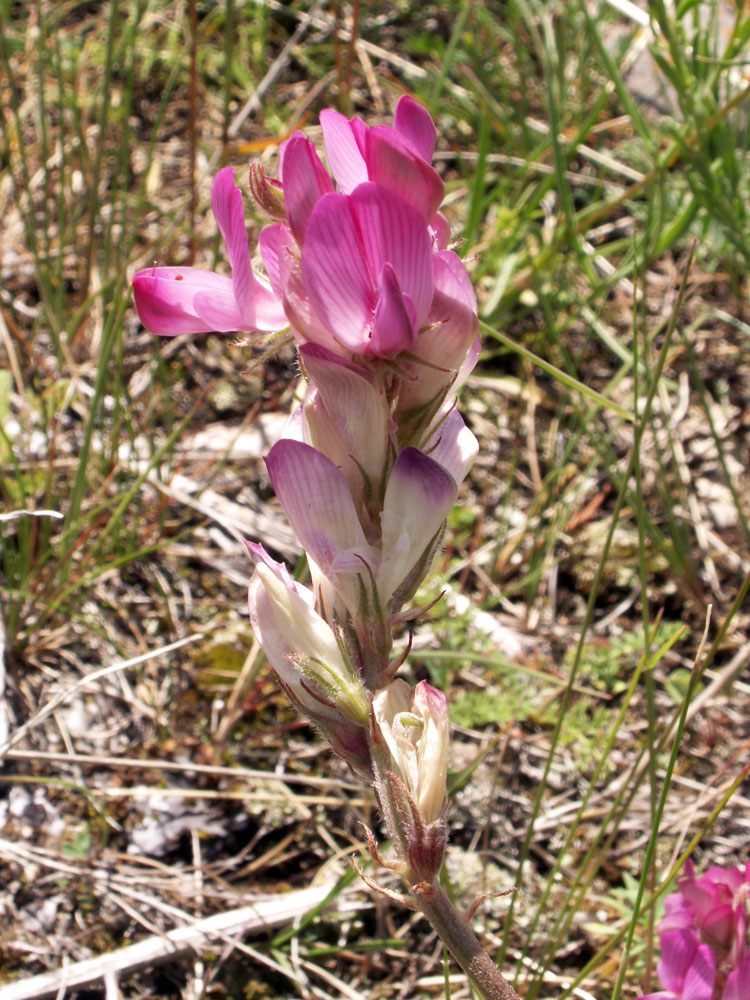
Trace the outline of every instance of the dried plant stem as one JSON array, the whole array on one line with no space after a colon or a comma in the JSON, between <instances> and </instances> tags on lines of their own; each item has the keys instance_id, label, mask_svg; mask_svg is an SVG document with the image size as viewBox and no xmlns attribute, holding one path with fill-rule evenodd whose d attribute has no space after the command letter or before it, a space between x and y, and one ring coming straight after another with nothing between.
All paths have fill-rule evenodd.
<instances>
[{"instance_id":1,"label":"dried plant stem","mask_svg":"<svg viewBox=\"0 0 750 1000\"><path fill-rule=\"evenodd\" d=\"M519 1000L519 997L479 942L466 918L456 908L440 885L434 883L415 892L414 901L466 974L472 984L485 1000Z\"/></svg>"}]
</instances>

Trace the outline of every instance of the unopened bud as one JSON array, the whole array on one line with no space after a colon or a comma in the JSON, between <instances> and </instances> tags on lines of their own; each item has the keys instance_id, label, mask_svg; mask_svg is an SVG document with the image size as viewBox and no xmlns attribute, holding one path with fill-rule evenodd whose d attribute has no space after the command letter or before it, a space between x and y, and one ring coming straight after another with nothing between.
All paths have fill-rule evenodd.
<instances>
[{"instance_id":1,"label":"unopened bud","mask_svg":"<svg viewBox=\"0 0 750 1000\"><path fill-rule=\"evenodd\" d=\"M252 196L260 208L271 218L277 221L282 221L286 218L284 200L281 184L277 181L266 177L262 165L256 162L251 162L249 169L249 185Z\"/></svg>"},{"instance_id":2,"label":"unopened bud","mask_svg":"<svg viewBox=\"0 0 750 1000\"><path fill-rule=\"evenodd\" d=\"M250 584L249 595L250 620L259 643L290 699L360 776L370 778L370 763L368 739L369 699L361 681L333 630L314 608L312 594L294 582L284 567L267 556L260 546L252 546L253 553L258 561Z\"/></svg>"},{"instance_id":3,"label":"unopened bud","mask_svg":"<svg viewBox=\"0 0 750 1000\"><path fill-rule=\"evenodd\" d=\"M396 679L376 695L373 701L373 712L380 731L392 755L396 773L416 805L423 823L428 826L442 817L446 804L447 754L448 750L449 722L447 702L444 694L423 681L412 690L404 680Z\"/></svg>"}]
</instances>

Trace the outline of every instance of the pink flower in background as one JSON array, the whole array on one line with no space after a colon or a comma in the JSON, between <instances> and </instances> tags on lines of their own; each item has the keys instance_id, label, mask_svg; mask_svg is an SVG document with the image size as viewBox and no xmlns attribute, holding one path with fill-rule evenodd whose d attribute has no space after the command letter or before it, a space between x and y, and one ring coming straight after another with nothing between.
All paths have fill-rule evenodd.
<instances>
[{"instance_id":1,"label":"pink flower in background","mask_svg":"<svg viewBox=\"0 0 750 1000\"><path fill-rule=\"evenodd\" d=\"M715 959L710 946L700 944L696 932L689 930L674 930L660 934L661 957L657 967L659 978L665 990L640 998L640 1000L712 1000L715 975Z\"/></svg>"},{"instance_id":2,"label":"pink flower in background","mask_svg":"<svg viewBox=\"0 0 750 1000\"><path fill-rule=\"evenodd\" d=\"M750 914L750 862L746 863L745 869L712 867L702 877L696 877L693 864L689 859L685 866L685 872L678 882L679 891L665 899L665 914L659 928L661 956L657 972L666 991L649 995L640 1000L750 1000L750 942L748 938L748 921Z\"/></svg>"},{"instance_id":3,"label":"pink flower in background","mask_svg":"<svg viewBox=\"0 0 750 1000\"><path fill-rule=\"evenodd\" d=\"M261 331L277 331L288 325L283 309L270 288L256 277L252 272L241 191L234 184L232 167L226 167L217 174L212 187L212 208L225 242L232 271L232 278L214 272L192 267L153 267L139 271L132 280L136 307L140 320L149 331L162 336L208 332Z\"/></svg>"}]
</instances>

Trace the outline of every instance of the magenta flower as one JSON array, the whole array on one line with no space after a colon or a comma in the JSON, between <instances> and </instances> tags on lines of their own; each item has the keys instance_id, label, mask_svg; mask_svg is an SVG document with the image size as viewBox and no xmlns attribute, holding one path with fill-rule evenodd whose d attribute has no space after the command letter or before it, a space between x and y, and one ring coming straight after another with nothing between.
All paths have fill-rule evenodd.
<instances>
[{"instance_id":1,"label":"magenta flower","mask_svg":"<svg viewBox=\"0 0 750 1000\"><path fill-rule=\"evenodd\" d=\"M712 1000L715 972L715 959L710 946L700 944L694 930L673 930L660 934L661 958L657 967L659 978L666 990L640 998L640 1000Z\"/></svg>"},{"instance_id":2,"label":"magenta flower","mask_svg":"<svg viewBox=\"0 0 750 1000\"><path fill-rule=\"evenodd\" d=\"M640 1000L748 1000L750 996L750 943L747 938L748 918L750 911L750 861L744 869L711 867L703 876L696 878L692 862L688 861L678 884L680 890L665 899L665 914L659 928L661 955L658 970L660 980L666 991L650 995Z\"/></svg>"},{"instance_id":3,"label":"magenta flower","mask_svg":"<svg viewBox=\"0 0 750 1000\"><path fill-rule=\"evenodd\" d=\"M241 193L234 183L232 167L225 167L217 175L213 183L211 201L214 214L225 241L232 272L231 278L214 272L192 267L153 267L139 271L132 280L136 307L140 320L149 331L162 336L207 332L260 331L277 331L288 325L282 306L273 293L252 271Z\"/></svg>"},{"instance_id":4,"label":"magenta flower","mask_svg":"<svg viewBox=\"0 0 750 1000\"><path fill-rule=\"evenodd\" d=\"M441 406L445 398L454 397L461 385L472 369L478 356L478 334L479 328L476 297L470 279L460 258L450 250L433 254L434 293L425 325L412 351L412 357L404 360L404 365L409 377L402 380L397 405L397 412L415 411L432 406L433 412Z\"/></svg>"},{"instance_id":5,"label":"magenta flower","mask_svg":"<svg viewBox=\"0 0 750 1000\"><path fill-rule=\"evenodd\" d=\"M283 223L263 229L260 242L262 255L273 288L285 308L290 322L302 340L346 349L353 354L388 359L413 348L432 304L434 283L433 249L429 231L416 211L386 189L370 182L359 185L350 195L327 192L314 202L316 184L310 192L300 183L292 188L301 190L294 228L305 233L300 252L291 227Z\"/></svg>"},{"instance_id":6,"label":"magenta flower","mask_svg":"<svg viewBox=\"0 0 750 1000\"><path fill-rule=\"evenodd\" d=\"M430 164L434 152L436 131L429 113L406 94L399 100L394 117L394 125L369 127L356 117L350 121L337 111L327 110L321 113L320 118L328 162L340 192L347 194L366 181L371 181L386 189L414 208L426 223L433 223L444 194L444 183ZM434 227L444 239L445 226L441 216Z\"/></svg>"},{"instance_id":7,"label":"magenta flower","mask_svg":"<svg viewBox=\"0 0 750 1000\"><path fill-rule=\"evenodd\" d=\"M322 452L341 469L361 515L381 498L388 461L393 447L389 404L385 393L372 373L316 344L302 345L299 351L301 362L311 382L303 404L302 440Z\"/></svg>"}]
</instances>

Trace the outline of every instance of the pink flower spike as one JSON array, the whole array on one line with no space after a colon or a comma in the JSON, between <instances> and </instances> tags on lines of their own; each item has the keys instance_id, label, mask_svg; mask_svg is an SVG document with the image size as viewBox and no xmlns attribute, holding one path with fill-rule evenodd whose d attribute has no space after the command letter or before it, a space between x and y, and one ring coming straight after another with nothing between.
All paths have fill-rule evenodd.
<instances>
[{"instance_id":1,"label":"pink flower spike","mask_svg":"<svg viewBox=\"0 0 750 1000\"><path fill-rule=\"evenodd\" d=\"M457 497L458 490L455 480L442 466L415 448L408 447L402 450L393 468L387 485L381 519L382 539L382 563L377 578L377 585L383 607L387 607L396 592L418 565L426 572L433 553L429 550Z\"/></svg>"},{"instance_id":2,"label":"pink flower spike","mask_svg":"<svg viewBox=\"0 0 750 1000\"><path fill-rule=\"evenodd\" d=\"M287 219L290 227L298 243L302 244L308 219L317 201L325 194L334 191L331 182L319 158L314 146L301 132L297 132L283 144L280 150L281 159L280 172L283 188Z\"/></svg>"},{"instance_id":3,"label":"pink flower spike","mask_svg":"<svg viewBox=\"0 0 750 1000\"><path fill-rule=\"evenodd\" d=\"M436 140L436 128L430 115L424 107L408 95L403 95L398 101L394 115L394 129L399 136L417 156L429 163L431 162L434 152Z\"/></svg>"}]
</instances>

